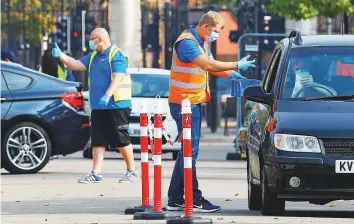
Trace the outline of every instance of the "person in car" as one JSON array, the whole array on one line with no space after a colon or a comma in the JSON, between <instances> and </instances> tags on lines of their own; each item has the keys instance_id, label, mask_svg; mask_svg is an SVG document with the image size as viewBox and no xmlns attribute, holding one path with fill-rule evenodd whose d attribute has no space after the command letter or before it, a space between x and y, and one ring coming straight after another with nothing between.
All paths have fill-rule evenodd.
<instances>
[{"instance_id":1,"label":"person in car","mask_svg":"<svg viewBox=\"0 0 354 224\"><path fill-rule=\"evenodd\" d=\"M52 53L52 48L45 50L42 59L41 66L39 67L39 71L57 78L61 80L73 81L77 81L76 80L72 73L71 69L70 69L59 60L58 59L53 57L51 51Z\"/></svg>"},{"instance_id":2,"label":"person in car","mask_svg":"<svg viewBox=\"0 0 354 224\"><path fill-rule=\"evenodd\" d=\"M93 167L91 172L86 176L78 180L79 183L95 183L102 182L102 165L106 148L108 145L112 148L119 148L119 150L125 160L127 166L127 170L123 178L119 180L120 183L127 182L133 182L139 178L138 173L135 168L133 151L128 130L129 126L129 118L132 106L131 101L132 92L131 87L131 79L129 73L127 73L128 62L128 58L123 51L111 43L107 30L101 28L97 28L91 31L89 45L93 52L77 60L64 54L56 44L52 51L53 57L58 58L66 65L73 70L80 71L84 71L88 70L89 76L90 93L91 119L91 139L93 162Z\"/></svg>"},{"instance_id":3,"label":"person in car","mask_svg":"<svg viewBox=\"0 0 354 224\"><path fill-rule=\"evenodd\" d=\"M220 210L220 206L213 204L204 198L199 188L196 173L196 162L199 150L199 143L202 117L201 114L201 104L210 101L210 96L208 84L208 71L214 75L219 76L230 77L233 79L247 79L235 71L237 69L242 71L255 66L254 64L255 60L248 61L249 55L237 62L223 62L214 60L209 47L209 43L216 40L224 26L224 22L222 17L218 12L210 11L202 16L201 20L197 26L191 26L180 35L176 41L173 50L173 56L169 84L169 103L171 114L177 125L180 134L182 130L181 102L185 99L189 99L192 105L192 128L191 132L192 144L192 159L193 181L194 210L204 212L214 212ZM172 175L168 192L168 203L167 210L174 211L184 209L184 199L183 156L183 150L181 149L176 160Z\"/></svg>"}]
</instances>

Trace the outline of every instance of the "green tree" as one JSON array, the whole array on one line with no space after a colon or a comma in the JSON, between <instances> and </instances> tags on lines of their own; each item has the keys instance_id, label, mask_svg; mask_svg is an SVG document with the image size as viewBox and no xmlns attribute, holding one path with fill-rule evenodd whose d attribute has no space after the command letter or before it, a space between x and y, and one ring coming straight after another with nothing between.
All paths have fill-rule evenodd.
<instances>
[{"instance_id":1,"label":"green tree","mask_svg":"<svg viewBox=\"0 0 354 224\"><path fill-rule=\"evenodd\" d=\"M240 0L208 0L208 4L211 5L209 4L214 4L218 5L222 7L232 8L236 7L239 1Z\"/></svg>"},{"instance_id":2,"label":"green tree","mask_svg":"<svg viewBox=\"0 0 354 224\"><path fill-rule=\"evenodd\" d=\"M353 0L269 0L269 9L276 14L287 18L296 20L307 19L312 18L318 16L322 16L332 18L339 14L344 13L353 14L354 8Z\"/></svg>"},{"instance_id":3,"label":"green tree","mask_svg":"<svg viewBox=\"0 0 354 224\"><path fill-rule=\"evenodd\" d=\"M7 39L8 37L7 29L10 24L15 30L16 39L20 39L21 33L25 39L29 41L31 45L39 45L41 42L43 36L46 32L51 33L56 32L56 27L55 25L57 16L60 15L61 5L61 1L55 0L2 0L1 3L1 26L2 32L1 36L2 40ZM64 1L64 8L67 8L68 4L68 1ZM24 34L24 30L26 33Z\"/></svg>"}]
</instances>

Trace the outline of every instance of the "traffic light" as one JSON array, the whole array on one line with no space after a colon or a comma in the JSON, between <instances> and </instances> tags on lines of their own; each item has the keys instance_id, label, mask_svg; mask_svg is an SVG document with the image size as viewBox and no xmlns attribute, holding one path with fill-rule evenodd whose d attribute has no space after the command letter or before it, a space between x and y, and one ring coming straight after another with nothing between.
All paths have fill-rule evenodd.
<instances>
[{"instance_id":1,"label":"traffic light","mask_svg":"<svg viewBox=\"0 0 354 224\"><path fill-rule=\"evenodd\" d=\"M82 30L81 19L81 14L77 13L74 11L72 11L76 13L72 13L72 27L70 35L71 35L72 50L74 51L78 51L81 50L81 39L82 33L81 28Z\"/></svg>"},{"instance_id":2,"label":"traffic light","mask_svg":"<svg viewBox=\"0 0 354 224\"><path fill-rule=\"evenodd\" d=\"M56 36L56 41L58 45L62 50L67 51L68 49L68 19L65 15L64 17L59 17L56 24L57 29Z\"/></svg>"},{"instance_id":3,"label":"traffic light","mask_svg":"<svg viewBox=\"0 0 354 224\"><path fill-rule=\"evenodd\" d=\"M92 31L96 28L97 24L95 21L94 17L86 14L85 17L85 43L86 49L89 49L89 44L88 44L90 39L90 35Z\"/></svg>"},{"instance_id":4,"label":"traffic light","mask_svg":"<svg viewBox=\"0 0 354 224\"><path fill-rule=\"evenodd\" d=\"M240 31L236 30L232 30L231 32L230 30L229 39L230 41L234 43L237 43L239 39L242 34Z\"/></svg>"}]
</instances>

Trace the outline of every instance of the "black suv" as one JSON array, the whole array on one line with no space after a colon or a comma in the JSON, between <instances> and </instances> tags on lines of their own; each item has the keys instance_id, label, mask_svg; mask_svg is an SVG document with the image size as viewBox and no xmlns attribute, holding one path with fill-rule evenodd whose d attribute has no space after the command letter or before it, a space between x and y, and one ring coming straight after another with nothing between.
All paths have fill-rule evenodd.
<instances>
[{"instance_id":1,"label":"black suv","mask_svg":"<svg viewBox=\"0 0 354 224\"><path fill-rule=\"evenodd\" d=\"M248 100L257 102L253 108L249 120L247 143L248 205L250 210L261 210L262 215L279 215L285 211L285 201L308 201L314 204L325 204L335 200L349 200L354 199L354 55L354 35L328 35L302 36L299 30L295 29L289 36L281 41L275 49L261 85L250 86L245 89L243 97Z\"/></svg>"}]
</instances>

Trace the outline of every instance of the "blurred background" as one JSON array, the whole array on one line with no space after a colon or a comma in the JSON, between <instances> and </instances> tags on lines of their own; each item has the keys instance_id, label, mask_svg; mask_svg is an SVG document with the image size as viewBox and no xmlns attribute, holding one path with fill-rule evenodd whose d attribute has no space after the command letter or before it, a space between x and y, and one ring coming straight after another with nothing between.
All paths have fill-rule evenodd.
<instances>
[{"instance_id":1,"label":"blurred background","mask_svg":"<svg viewBox=\"0 0 354 224\"><path fill-rule=\"evenodd\" d=\"M303 35L322 34L354 33L354 0L199 0L1 0L1 50L12 50L22 65L37 70L40 64L43 52L57 42L62 50L73 57L78 58L90 53L88 45L90 32L96 27L104 27L109 31L112 41L130 56L130 67L159 68L170 69L172 56L172 48L175 41L182 31L192 24L197 24L202 14L210 10L219 11L224 18L226 25L218 40L212 43L211 48L215 58L222 61L235 61L248 54L258 55L257 68L244 74L248 78L261 79L266 68L272 52L277 43L294 28L300 29ZM228 78L217 78L210 75L210 85L213 99L206 109L204 114L208 125L214 133L219 126L221 116L220 107L220 96L230 93L230 86ZM87 74L74 72L74 77L85 85L83 89L87 89Z\"/></svg>"}]
</instances>

